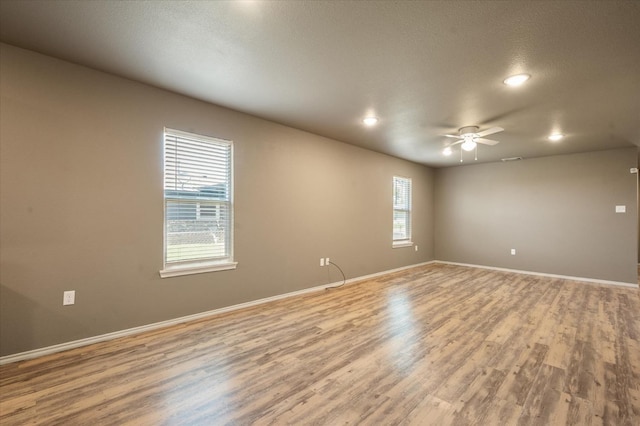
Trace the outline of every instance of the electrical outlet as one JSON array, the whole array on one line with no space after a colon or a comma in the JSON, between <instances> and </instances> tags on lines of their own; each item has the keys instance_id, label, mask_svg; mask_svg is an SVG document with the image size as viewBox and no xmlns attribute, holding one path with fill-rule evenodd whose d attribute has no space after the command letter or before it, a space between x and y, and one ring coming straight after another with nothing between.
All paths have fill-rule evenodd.
<instances>
[{"instance_id":1,"label":"electrical outlet","mask_svg":"<svg viewBox=\"0 0 640 426\"><path fill-rule=\"evenodd\" d=\"M326 266L329 266L330 264L330 258L327 257L325 263Z\"/></svg>"},{"instance_id":2,"label":"electrical outlet","mask_svg":"<svg viewBox=\"0 0 640 426\"><path fill-rule=\"evenodd\" d=\"M320 261L320 265L321 267L325 266L325 262L324 258L321 258Z\"/></svg>"},{"instance_id":3,"label":"electrical outlet","mask_svg":"<svg viewBox=\"0 0 640 426\"><path fill-rule=\"evenodd\" d=\"M63 305L73 305L75 302L75 291L64 291L63 296Z\"/></svg>"},{"instance_id":4,"label":"electrical outlet","mask_svg":"<svg viewBox=\"0 0 640 426\"><path fill-rule=\"evenodd\" d=\"M516 249L511 249L511 255L516 255Z\"/></svg>"},{"instance_id":5,"label":"electrical outlet","mask_svg":"<svg viewBox=\"0 0 640 426\"><path fill-rule=\"evenodd\" d=\"M418 245L415 245L414 248L417 253L418 250Z\"/></svg>"}]
</instances>

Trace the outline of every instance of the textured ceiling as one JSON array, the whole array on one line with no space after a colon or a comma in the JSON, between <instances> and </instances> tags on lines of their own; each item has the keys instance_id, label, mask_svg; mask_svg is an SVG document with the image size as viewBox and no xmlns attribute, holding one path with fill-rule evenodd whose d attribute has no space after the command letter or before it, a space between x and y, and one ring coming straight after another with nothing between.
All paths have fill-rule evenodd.
<instances>
[{"instance_id":1,"label":"textured ceiling","mask_svg":"<svg viewBox=\"0 0 640 426\"><path fill-rule=\"evenodd\" d=\"M0 1L0 39L4 42L129 78L359 146L436 167L460 165L459 151L447 159L440 151L453 140L440 136L464 126L503 127L505 131L490 137L502 142L494 147L479 146L479 162L495 161L505 157L533 157L640 145L640 2L626 1L499 2L293 1ZM532 74L530 82L518 88L509 88L501 82L506 76L521 72ZM368 113L380 117L379 125L366 129L360 121ZM561 142L551 143L545 138L555 130L567 135ZM466 153L464 164L473 163L473 154Z\"/></svg>"}]
</instances>

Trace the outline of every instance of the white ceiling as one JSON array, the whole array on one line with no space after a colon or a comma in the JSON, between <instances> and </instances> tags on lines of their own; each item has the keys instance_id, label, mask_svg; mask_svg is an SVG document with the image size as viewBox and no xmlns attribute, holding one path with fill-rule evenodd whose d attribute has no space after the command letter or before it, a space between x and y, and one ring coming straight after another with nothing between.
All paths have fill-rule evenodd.
<instances>
[{"instance_id":1,"label":"white ceiling","mask_svg":"<svg viewBox=\"0 0 640 426\"><path fill-rule=\"evenodd\" d=\"M129 78L335 139L435 167L460 165L458 149L452 157L441 156L442 147L454 140L440 136L464 126L503 127L505 131L490 137L502 142L494 147L479 146L479 161L496 161L505 157L534 157L640 145L640 1L477 2L325 1L25 1L0 0L0 39L7 43ZM506 76L522 72L532 74L531 80L520 88L510 88L501 83ZM380 117L379 125L366 129L360 121L368 113ZM551 143L545 138L555 130L567 135L561 142ZM473 163L473 154L466 153L465 164Z\"/></svg>"}]
</instances>

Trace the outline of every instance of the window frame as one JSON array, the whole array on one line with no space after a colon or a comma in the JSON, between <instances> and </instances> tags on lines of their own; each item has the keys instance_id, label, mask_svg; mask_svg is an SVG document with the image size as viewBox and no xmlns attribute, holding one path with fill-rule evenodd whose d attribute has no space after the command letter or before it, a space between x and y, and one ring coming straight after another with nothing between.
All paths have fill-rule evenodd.
<instances>
[{"instance_id":1,"label":"window frame","mask_svg":"<svg viewBox=\"0 0 640 426\"><path fill-rule=\"evenodd\" d=\"M161 278L165 278L186 275L236 269L238 263L234 261L234 145L232 141L214 137L182 131L165 127L163 134L163 162L162 169L163 181L162 185L163 197L163 269L159 271ZM167 262L168 240L167 236L168 220L168 198L166 194L165 181L167 173L167 137L185 138L198 142L225 145L229 148L228 193L228 200L223 200L228 206L228 229L225 229L225 238L227 246L226 256L183 261ZM199 199L194 201L196 219L200 216L201 207ZM218 216L220 207L216 205L215 209ZM168 197L174 199L180 197Z\"/></svg>"},{"instance_id":2,"label":"window frame","mask_svg":"<svg viewBox=\"0 0 640 426\"><path fill-rule=\"evenodd\" d=\"M412 179L407 177L397 176L393 176L392 183L392 248L408 247L413 246L412 235ZM396 239L395 232L395 216L396 212L401 212L407 215L405 226L407 231L405 237ZM397 194L396 193L397 186L396 181L404 181L404 186L408 188L406 196L407 200L406 204L406 208L397 208L396 203Z\"/></svg>"}]
</instances>

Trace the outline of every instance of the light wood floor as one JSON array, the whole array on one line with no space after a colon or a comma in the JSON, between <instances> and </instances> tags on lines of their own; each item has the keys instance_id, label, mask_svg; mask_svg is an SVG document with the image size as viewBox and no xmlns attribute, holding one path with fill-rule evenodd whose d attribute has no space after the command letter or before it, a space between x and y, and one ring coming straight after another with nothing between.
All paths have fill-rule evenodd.
<instances>
[{"instance_id":1,"label":"light wood floor","mask_svg":"<svg viewBox=\"0 0 640 426\"><path fill-rule=\"evenodd\" d=\"M640 425L640 299L638 290L446 265L431 265L303 297L292 298L127 338L106 342L0 368L0 425L34 424L95 425L119 424L255 425L329 425L352 424L379 425L409 424L424 425L564 425Z\"/></svg>"}]
</instances>

